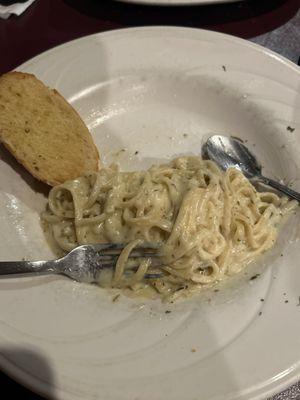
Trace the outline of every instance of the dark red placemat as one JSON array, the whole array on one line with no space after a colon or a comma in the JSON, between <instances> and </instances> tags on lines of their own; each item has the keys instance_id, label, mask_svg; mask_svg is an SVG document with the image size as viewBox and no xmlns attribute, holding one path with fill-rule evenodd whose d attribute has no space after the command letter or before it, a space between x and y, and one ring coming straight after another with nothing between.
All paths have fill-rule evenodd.
<instances>
[{"instance_id":1,"label":"dark red placemat","mask_svg":"<svg viewBox=\"0 0 300 400\"><path fill-rule=\"evenodd\" d=\"M64 42L93 33L123 27L147 25L176 25L198 27L229 33L244 38L250 38L272 30L288 21L296 12L299 8L299 0L263 0L243 1L236 3L210 6L162 7L141 6L108 0L37 0L19 17L12 16L7 20L0 20L0 73L10 70L41 52Z\"/></svg>"}]
</instances>

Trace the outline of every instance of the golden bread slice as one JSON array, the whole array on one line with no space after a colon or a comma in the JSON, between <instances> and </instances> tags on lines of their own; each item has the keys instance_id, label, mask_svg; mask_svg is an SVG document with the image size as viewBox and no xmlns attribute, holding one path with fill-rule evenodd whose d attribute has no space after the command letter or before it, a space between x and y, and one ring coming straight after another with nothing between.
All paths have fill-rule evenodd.
<instances>
[{"instance_id":1,"label":"golden bread slice","mask_svg":"<svg viewBox=\"0 0 300 400\"><path fill-rule=\"evenodd\" d=\"M90 133L81 118L73 108L58 92L47 87L33 75L19 72L11 72L0 76L0 140L4 145L25 168L36 178L52 186L77 177L89 172L98 170L99 164L99 155Z\"/></svg>"}]
</instances>

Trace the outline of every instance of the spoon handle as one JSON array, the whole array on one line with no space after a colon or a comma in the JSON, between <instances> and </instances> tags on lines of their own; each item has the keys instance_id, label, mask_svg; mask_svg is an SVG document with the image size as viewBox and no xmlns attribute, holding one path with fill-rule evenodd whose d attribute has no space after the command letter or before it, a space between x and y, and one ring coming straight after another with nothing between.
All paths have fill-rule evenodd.
<instances>
[{"instance_id":1,"label":"spoon handle","mask_svg":"<svg viewBox=\"0 0 300 400\"><path fill-rule=\"evenodd\" d=\"M274 180L260 175L258 179L263 183L283 193L292 198L298 200L296 201L300 202L300 193L293 190L286 186L281 184Z\"/></svg>"}]
</instances>

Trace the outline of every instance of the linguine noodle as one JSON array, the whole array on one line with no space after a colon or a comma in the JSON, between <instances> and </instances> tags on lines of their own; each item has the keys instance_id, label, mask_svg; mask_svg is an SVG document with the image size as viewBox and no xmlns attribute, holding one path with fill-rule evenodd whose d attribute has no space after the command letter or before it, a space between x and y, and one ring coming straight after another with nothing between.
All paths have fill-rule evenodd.
<instances>
[{"instance_id":1,"label":"linguine noodle","mask_svg":"<svg viewBox=\"0 0 300 400\"><path fill-rule=\"evenodd\" d=\"M152 166L148 171L120 172L117 166L112 166L54 187L50 193L47 209L43 216L55 240L61 249L68 252L78 245L96 243L128 243L118 259L110 286L125 288L138 292L147 287L153 288L162 298L172 298L201 290L205 286L211 285L239 272L273 246L277 237L278 227L284 216L296 208L297 203L270 192L258 192L239 170L232 168L223 173L212 161L207 161L197 157L180 157L166 164ZM141 259L136 266L127 261L131 250L142 241L160 244L161 263L159 267L152 264L149 259ZM162 277L158 279L145 279L145 273L162 272Z\"/></svg>"}]
</instances>

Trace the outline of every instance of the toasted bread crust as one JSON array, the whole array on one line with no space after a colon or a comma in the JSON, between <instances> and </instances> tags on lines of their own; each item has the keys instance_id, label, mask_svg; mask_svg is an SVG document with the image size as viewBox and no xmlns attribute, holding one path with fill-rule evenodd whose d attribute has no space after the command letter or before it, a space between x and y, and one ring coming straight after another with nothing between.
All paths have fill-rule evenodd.
<instances>
[{"instance_id":1,"label":"toasted bread crust","mask_svg":"<svg viewBox=\"0 0 300 400\"><path fill-rule=\"evenodd\" d=\"M67 101L54 89L49 89L33 75L19 72L11 72L0 76L0 141L29 172L38 179L52 186L77 177L89 172L98 171L99 161L99 155L90 133L79 115Z\"/></svg>"}]
</instances>

